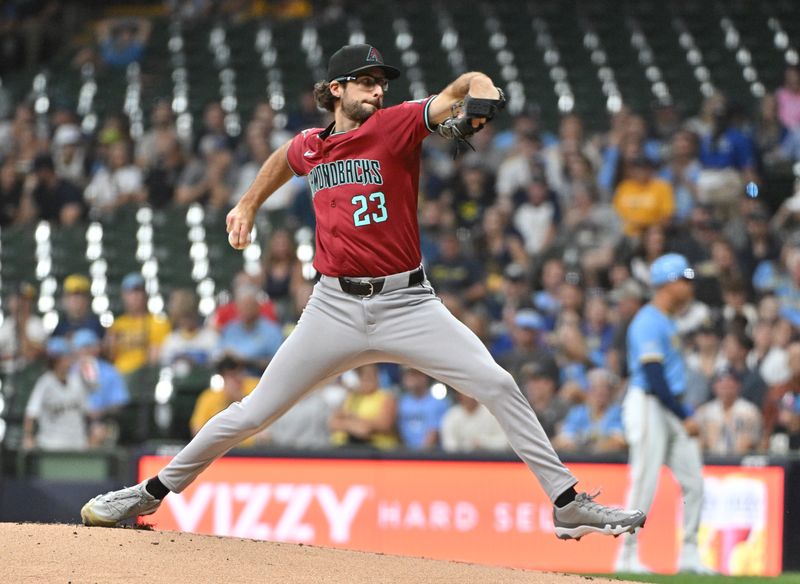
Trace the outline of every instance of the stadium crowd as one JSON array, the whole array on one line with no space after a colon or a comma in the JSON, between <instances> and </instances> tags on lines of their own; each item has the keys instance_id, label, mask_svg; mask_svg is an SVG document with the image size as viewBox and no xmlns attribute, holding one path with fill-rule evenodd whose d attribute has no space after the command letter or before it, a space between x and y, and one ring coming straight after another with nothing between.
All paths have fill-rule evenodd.
<instances>
[{"instance_id":1,"label":"stadium crowd","mask_svg":"<svg viewBox=\"0 0 800 584\"><path fill-rule=\"evenodd\" d=\"M764 96L756 112L747 112L718 93L706 99L699 112L682 112L667 103L639 113L624 107L609 117L607 132L590 133L579 115L566 113L553 133L543 126L535 109L515 116L506 131L489 126L473 138L474 151L453 158L450 145L434 137L426 141L418 202L425 271L445 305L481 338L497 361L514 375L559 451L612 452L624 450L620 404L626 377L626 326L649 295L649 262L668 251L684 253L697 272L696 299L678 319L690 379L684 400L700 423L703 450L720 456L800 448L800 178L793 195L771 208L761 198L745 196L745 184L790 171L800 159L800 69L789 66L782 86ZM0 354L6 375L34 363L47 364L25 407L24 448L81 449L115 443L115 418L128 401L132 376L143 367L202 368L216 373L183 425L192 434L217 412L248 394L300 314L314 282L305 279L293 235L314 221L305 179L294 178L271 197L262 210L272 230L264 236L261 273L242 272L229 285L232 299L204 320L193 289L172 289L165 314L149 313L143 275L131 272L120 283L123 308L106 327L92 311L90 281L84 273L63 279L58 325L49 331L38 312L36 283L3 281L5 316L0 327ZM270 153L300 129L328 124L323 113L312 106L291 113L280 128L269 102L258 103L239 136L228 134L220 102L206 104L199 129L191 141L180 139L169 99L153 102L145 134L133 140L125 115L108 114L91 136L83 133L76 112L58 107L44 122L25 101L0 123L0 228L50 222L54 227L77 225L132 206L179 207L195 203L224 212L238 200ZM502 431L485 407L416 371L381 363L326 381L277 423L245 445L317 448L339 445L461 452L508 449Z\"/></svg>"}]
</instances>

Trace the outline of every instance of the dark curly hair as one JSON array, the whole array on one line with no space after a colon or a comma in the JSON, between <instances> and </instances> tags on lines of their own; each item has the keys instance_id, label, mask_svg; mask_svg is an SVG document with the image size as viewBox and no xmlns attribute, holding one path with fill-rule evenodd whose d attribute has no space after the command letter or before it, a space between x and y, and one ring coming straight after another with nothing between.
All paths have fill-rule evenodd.
<instances>
[{"instance_id":1,"label":"dark curly hair","mask_svg":"<svg viewBox=\"0 0 800 584\"><path fill-rule=\"evenodd\" d=\"M322 80L317 82L314 86L314 97L316 102L319 107L330 112L334 112L334 107L335 103L338 98L333 95L330 90L330 82Z\"/></svg>"}]
</instances>

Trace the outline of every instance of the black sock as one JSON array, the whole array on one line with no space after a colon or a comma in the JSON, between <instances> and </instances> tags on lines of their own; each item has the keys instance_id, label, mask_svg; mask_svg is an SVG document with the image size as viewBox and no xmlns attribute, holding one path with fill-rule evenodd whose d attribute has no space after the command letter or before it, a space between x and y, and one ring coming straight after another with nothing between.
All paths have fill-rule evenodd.
<instances>
[{"instance_id":1,"label":"black sock","mask_svg":"<svg viewBox=\"0 0 800 584\"><path fill-rule=\"evenodd\" d=\"M561 508L567 505L575 500L577 493L573 485L561 494L555 501L555 507Z\"/></svg>"},{"instance_id":2,"label":"black sock","mask_svg":"<svg viewBox=\"0 0 800 584\"><path fill-rule=\"evenodd\" d=\"M157 475L148 480L145 486L146 491L157 499L161 500L165 498L168 493L169 495L170 491L159 479Z\"/></svg>"}]
</instances>

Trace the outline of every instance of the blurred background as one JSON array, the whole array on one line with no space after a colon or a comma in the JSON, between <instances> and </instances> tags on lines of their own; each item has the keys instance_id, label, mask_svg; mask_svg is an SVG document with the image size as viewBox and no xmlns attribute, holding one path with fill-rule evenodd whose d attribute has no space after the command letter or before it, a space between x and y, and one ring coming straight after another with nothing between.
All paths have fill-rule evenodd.
<instances>
[{"instance_id":1,"label":"blurred background","mask_svg":"<svg viewBox=\"0 0 800 584\"><path fill-rule=\"evenodd\" d=\"M298 318L314 285L314 217L306 179L294 178L262 206L251 245L240 253L228 247L224 219L271 152L302 129L328 125L327 114L316 108L311 89L342 44L368 42L404 71L387 92L387 105L436 93L464 71L482 70L507 92L508 109L472 140L475 151L454 158L451 145L434 136L425 141L419 197L421 241L426 271L447 307L483 340L495 358L514 375L555 445L567 460L614 465L624 486L626 457L619 403L626 387L626 325L649 296L648 263L666 251L686 254L697 274L696 300L678 320L689 373L687 398L703 428L699 437L709 465L721 464L739 479L753 468L779 468L779 488L755 486L760 498L733 537L709 517L706 561L726 573L767 573L793 567L786 551L800 542L798 522L783 524L783 492L797 487L800 410L800 6L791 0L704 2L697 0L615 1L373 2L290 0L183 0L127 2L50 0L5 0L0 15L0 519L76 520L80 501L98 487L134 481L140 453L174 454L211 416L247 394ZM381 363L329 380L271 428L241 446L251 456L515 461L497 423L482 406L416 371ZM781 524L771 536L777 564L759 565L768 507ZM369 419L371 432L350 432L349 420ZM741 557L730 551L743 542L756 546Z\"/></svg>"}]
</instances>

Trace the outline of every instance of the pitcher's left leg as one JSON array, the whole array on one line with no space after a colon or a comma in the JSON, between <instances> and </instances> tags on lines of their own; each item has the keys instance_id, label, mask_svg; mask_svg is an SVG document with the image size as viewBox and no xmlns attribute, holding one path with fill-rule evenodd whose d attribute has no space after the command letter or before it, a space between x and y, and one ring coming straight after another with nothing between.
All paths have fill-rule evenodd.
<instances>
[{"instance_id":1,"label":"pitcher's left leg","mask_svg":"<svg viewBox=\"0 0 800 584\"><path fill-rule=\"evenodd\" d=\"M488 408L503 428L512 447L535 474L550 499L554 500L577 481L559 460L532 409L512 377L495 362L482 342L462 323L455 318L432 293L429 288L418 287L387 294L370 308L376 310L377 327L370 337L370 345L391 355L399 362L412 366L476 399Z\"/></svg>"},{"instance_id":2,"label":"pitcher's left leg","mask_svg":"<svg viewBox=\"0 0 800 584\"><path fill-rule=\"evenodd\" d=\"M419 369L483 403L501 424L512 447L536 476L551 501L556 502L560 495L572 495L572 500L555 507L553 515L555 535L564 539L578 539L591 532L614 535L634 531L645 523L645 515L638 511L628 511L607 507L595 502L592 495L571 491L577 481L558 458L531 407L511 376L494 361L485 346L471 330L453 316L440 302L422 287L408 290L396 298L385 298L383 317L374 321L381 324L370 333L370 345L398 361Z\"/></svg>"}]
</instances>

